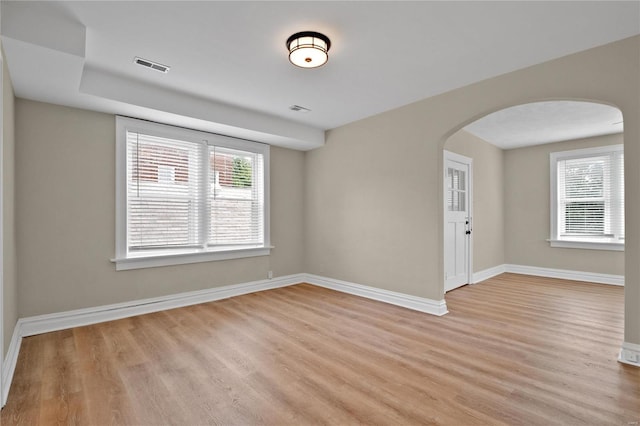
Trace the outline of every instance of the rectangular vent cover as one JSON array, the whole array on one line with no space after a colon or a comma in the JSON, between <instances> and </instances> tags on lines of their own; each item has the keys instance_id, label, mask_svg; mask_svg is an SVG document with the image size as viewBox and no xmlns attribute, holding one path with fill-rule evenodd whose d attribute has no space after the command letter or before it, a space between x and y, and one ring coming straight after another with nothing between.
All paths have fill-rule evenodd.
<instances>
[{"instance_id":1,"label":"rectangular vent cover","mask_svg":"<svg viewBox=\"0 0 640 426\"><path fill-rule=\"evenodd\" d=\"M164 65L155 62L138 57L135 57L134 62L139 65L158 71L164 73L168 73L171 67Z\"/></svg>"}]
</instances>

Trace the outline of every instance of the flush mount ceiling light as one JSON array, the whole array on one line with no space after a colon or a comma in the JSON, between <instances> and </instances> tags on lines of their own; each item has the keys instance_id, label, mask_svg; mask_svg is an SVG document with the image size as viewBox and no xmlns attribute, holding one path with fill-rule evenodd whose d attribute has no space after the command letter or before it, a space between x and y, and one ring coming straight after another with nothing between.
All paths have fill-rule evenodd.
<instances>
[{"instance_id":1,"label":"flush mount ceiling light","mask_svg":"<svg viewBox=\"0 0 640 426\"><path fill-rule=\"evenodd\" d=\"M287 39L286 45L289 52L289 59L291 63L299 67L306 68L314 68L324 65L328 59L328 51L331 45L329 38L322 34L317 32L306 31L294 34Z\"/></svg>"}]
</instances>

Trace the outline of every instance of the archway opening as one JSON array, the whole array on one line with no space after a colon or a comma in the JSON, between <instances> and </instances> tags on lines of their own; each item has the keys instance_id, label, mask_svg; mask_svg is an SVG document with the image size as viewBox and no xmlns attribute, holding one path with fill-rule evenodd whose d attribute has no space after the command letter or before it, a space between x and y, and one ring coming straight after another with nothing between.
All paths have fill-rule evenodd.
<instances>
[{"instance_id":1,"label":"archway opening","mask_svg":"<svg viewBox=\"0 0 640 426\"><path fill-rule=\"evenodd\" d=\"M600 103L568 100L556 100L523 104L497 111L464 126L446 140L444 150L470 159L473 164L473 181L467 184L473 190L468 225L456 231L467 232L468 256L453 251L461 248L452 243L450 213L460 206L451 200L461 192L443 155L444 267L444 286L447 291L447 280L461 261L466 261L469 269L467 283L473 284L507 271L622 285L624 281L624 213L623 116L618 108Z\"/></svg>"}]
</instances>

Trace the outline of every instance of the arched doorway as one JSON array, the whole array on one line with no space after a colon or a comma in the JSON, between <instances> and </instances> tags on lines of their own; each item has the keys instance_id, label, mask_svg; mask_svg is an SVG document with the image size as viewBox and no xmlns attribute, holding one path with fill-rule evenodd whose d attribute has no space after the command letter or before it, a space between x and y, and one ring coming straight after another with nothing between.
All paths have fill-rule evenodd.
<instances>
[{"instance_id":1,"label":"arched doorway","mask_svg":"<svg viewBox=\"0 0 640 426\"><path fill-rule=\"evenodd\" d=\"M510 107L487 115L464 126L447 138L443 148L446 153L465 157L474 163L475 182L468 183L475 195L467 221L470 225L457 232L467 232L469 254L452 260L451 223L449 219L455 206L450 203L455 184L450 167L443 163L444 251L445 292L450 286L447 282L458 259L469 259L468 265L473 268L466 283L475 283L506 270L506 265L519 266L521 272L552 274L553 270L584 272L577 279L613 284L624 282L624 213L622 148L623 140L622 114L618 108L600 103L562 100L529 103ZM551 170L550 156L553 152L586 158L561 164L573 165L573 176L561 179L564 187L554 193L551 183L558 170ZM577 180L597 179L601 187L593 188L597 193L588 193L584 183ZM603 153L619 145L620 154L611 154L608 160ZM569 184L569 198L563 196L557 206L552 206L567 190ZM465 237L457 234L458 241Z\"/></svg>"},{"instance_id":2,"label":"arched doorway","mask_svg":"<svg viewBox=\"0 0 640 426\"><path fill-rule=\"evenodd\" d=\"M498 111L460 127L446 139L442 150L471 156L480 181L472 184L481 195L476 198L474 223L475 247L494 244L494 250L479 250L484 260L475 259L475 267L469 274L469 283L476 283L503 272L513 272L610 284L624 285L624 243L625 239L624 198L624 146L622 113L618 108L601 103L580 101L545 101L519 105ZM638 347L624 342L618 359L622 362L638 366ZM446 218L447 190L445 186L443 201ZM446 165L443 161L446 182ZM486 258L489 252L494 258Z\"/></svg>"}]
</instances>

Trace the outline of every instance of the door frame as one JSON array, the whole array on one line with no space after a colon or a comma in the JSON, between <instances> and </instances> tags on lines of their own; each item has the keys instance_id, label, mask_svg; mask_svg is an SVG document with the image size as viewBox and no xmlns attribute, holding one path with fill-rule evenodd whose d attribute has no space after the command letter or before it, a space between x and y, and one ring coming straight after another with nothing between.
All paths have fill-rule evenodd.
<instances>
[{"instance_id":1,"label":"door frame","mask_svg":"<svg viewBox=\"0 0 640 426\"><path fill-rule=\"evenodd\" d=\"M4 385L2 378L4 375L4 353L8 348L4 348L4 254L4 165L4 106L4 57L0 48L0 408L3 407L7 397L4 393Z\"/></svg>"},{"instance_id":2,"label":"door frame","mask_svg":"<svg viewBox=\"0 0 640 426\"><path fill-rule=\"evenodd\" d=\"M1 48L0 50L0 407L3 407L5 401L3 377L4 369L4 356L6 348L4 348L4 298L3 300L4 289L4 216L3 212L4 208L4 177L3 179L4 169L3 165L4 159L4 149L3 132L4 128L3 115L4 87L3 89L4 75L3 68L4 60Z\"/></svg>"},{"instance_id":3,"label":"door frame","mask_svg":"<svg viewBox=\"0 0 640 426\"><path fill-rule=\"evenodd\" d=\"M447 150L443 150L443 191L442 204L443 218L442 222L443 230L443 265L446 265L446 236L444 231L446 227L448 207L446 202L447 198L447 190L448 190L446 177L447 169L447 162L451 160L465 164L469 166L468 181L468 215L470 222L470 227L472 231L469 235L469 239L467 247L468 269L467 284L474 284L473 277L473 243L474 239L473 224L473 158L468 157ZM443 294L448 291L444 289L446 282L446 268L443 268Z\"/></svg>"}]
</instances>

